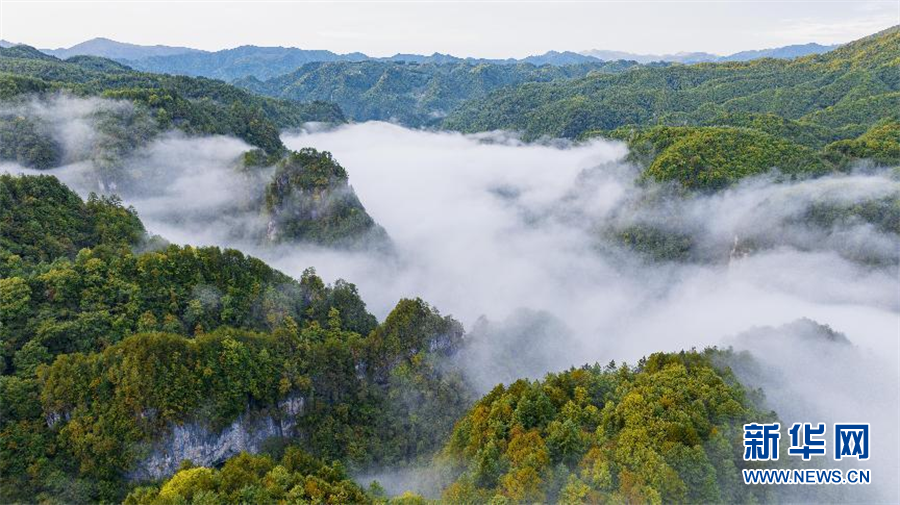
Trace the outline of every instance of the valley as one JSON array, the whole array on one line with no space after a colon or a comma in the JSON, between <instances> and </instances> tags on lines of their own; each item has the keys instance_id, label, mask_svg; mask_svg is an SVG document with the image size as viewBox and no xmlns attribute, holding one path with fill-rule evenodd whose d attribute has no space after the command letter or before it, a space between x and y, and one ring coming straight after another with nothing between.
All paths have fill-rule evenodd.
<instances>
[{"instance_id":1,"label":"valley","mask_svg":"<svg viewBox=\"0 0 900 505\"><path fill-rule=\"evenodd\" d=\"M746 461L741 440L745 423L866 421L882 448L899 444L897 394L900 390L900 290L900 31L896 26L847 43L697 62L613 60L557 51L532 58L368 57L363 54L243 47L221 53L173 46L86 44L112 58L14 45L0 49L0 501L12 503L212 504L217 503L855 503L896 501L900 456L882 452L870 461L843 462L841 468L870 467L879 479L870 486L750 486L741 481L741 469L814 468L822 461Z\"/></svg>"}]
</instances>

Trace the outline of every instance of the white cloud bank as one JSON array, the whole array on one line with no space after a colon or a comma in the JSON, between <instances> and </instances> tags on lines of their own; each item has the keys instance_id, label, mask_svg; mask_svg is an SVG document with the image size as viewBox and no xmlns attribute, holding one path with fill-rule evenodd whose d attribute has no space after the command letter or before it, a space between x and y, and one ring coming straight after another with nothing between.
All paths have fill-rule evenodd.
<instances>
[{"instance_id":1,"label":"white cloud bank","mask_svg":"<svg viewBox=\"0 0 900 505\"><path fill-rule=\"evenodd\" d=\"M146 175L144 186L123 195L150 229L173 242L237 247L296 277L311 265L329 282L341 277L357 284L370 310L382 319L401 297L420 297L463 322L475 343L465 362L477 386L485 390L493 383L594 362L636 360L647 353L720 344L753 327L778 327L805 316L845 334L866 357L849 368L832 354L824 364L815 354L808 365L818 371L838 370L849 378L841 384L814 385L800 390L828 419L848 410L835 402L862 387L883 392L869 414L896 436L900 389L900 290L897 235L862 221L811 227L806 217L811 204L847 205L900 195L900 182L887 171L842 175L792 183L775 183L764 177L714 195L676 198L662 188L635 186L636 169L621 162L626 150L622 144L600 141L577 145L523 145L501 134L473 136L410 130L386 123L364 123L323 131L301 132L283 137L289 148L311 147L331 151L350 174L350 182L370 214L387 230L396 247L396 258L302 246L263 247L243 236L258 217L250 208L267 175L236 175L236 160L247 144L225 137L189 138L174 134L159 137L127 160L128 171ZM634 222L648 223L693 237L697 256L688 263L656 263L616 245L602 231ZM50 171L83 193L97 188L90 163L82 160ZM770 355L790 349L776 345L757 352L781 376L791 373L789 364ZM886 473L879 486L896 499ZM885 467L898 469L895 450ZM30 172L6 163L0 170Z\"/></svg>"}]
</instances>

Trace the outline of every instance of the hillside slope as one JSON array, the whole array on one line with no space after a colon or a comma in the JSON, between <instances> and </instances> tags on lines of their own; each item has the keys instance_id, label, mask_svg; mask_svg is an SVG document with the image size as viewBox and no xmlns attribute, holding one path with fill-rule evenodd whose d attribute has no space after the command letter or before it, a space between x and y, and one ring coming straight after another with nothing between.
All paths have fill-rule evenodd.
<instances>
[{"instance_id":1,"label":"hillside slope","mask_svg":"<svg viewBox=\"0 0 900 505\"><path fill-rule=\"evenodd\" d=\"M153 251L136 252L144 237L142 223L116 200L92 199L85 202L51 176L2 176L0 185L0 396L0 501L61 503L120 502L134 483L127 480L133 470L146 466L151 447L166 443L179 429L217 434L230 425L246 441L259 435L241 420L261 419L279 423L275 444L302 439L306 450L329 461L340 460L352 468L411 462L435 450L469 402L470 392L456 373L440 365L461 344L462 326L419 299L402 299L381 324L368 312L354 285L341 280L328 286L311 269L295 280L236 250L156 245ZM216 452L195 462L211 466L223 463L234 448L223 441ZM196 451L197 438L178 443L178 450Z\"/></svg>"},{"instance_id":2,"label":"hillside slope","mask_svg":"<svg viewBox=\"0 0 900 505\"><path fill-rule=\"evenodd\" d=\"M310 63L293 72L263 82L253 78L240 79L234 84L257 93L279 98L301 101L321 100L337 102L350 119L359 121L372 120L392 120L408 126L434 125L465 100L486 96L492 91L526 82L543 82L584 76L593 73L617 73L633 67L634 63L624 62L596 63L561 66L522 64L511 65L459 63L436 64L365 61L351 62Z\"/></svg>"},{"instance_id":3,"label":"hillside slope","mask_svg":"<svg viewBox=\"0 0 900 505\"><path fill-rule=\"evenodd\" d=\"M858 136L883 118L897 118L900 107L900 31L896 27L843 46L828 53L789 60L763 59L750 62L713 63L668 66L663 68L637 68L621 74L593 74L574 80L523 84L513 89L493 93L486 98L467 102L443 122L445 128L471 132L504 129L522 131L529 139L544 136L576 138L592 130L611 130L627 125L704 125L729 126L735 114L771 114L810 129L825 128L828 132L828 141Z\"/></svg>"},{"instance_id":4,"label":"hillside slope","mask_svg":"<svg viewBox=\"0 0 900 505\"><path fill-rule=\"evenodd\" d=\"M233 86L215 80L137 72L114 61L95 57L78 56L67 60L61 60L26 46L16 46L9 48L0 48L0 100L20 99L33 95L64 91L83 96L95 96L129 100L150 111L161 128L175 127L190 133L234 135L272 154L284 148L279 137L279 129L299 126L308 121L342 122L344 118L339 108L332 104L319 102L306 104L256 96Z\"/></svg>"}]
</instances>

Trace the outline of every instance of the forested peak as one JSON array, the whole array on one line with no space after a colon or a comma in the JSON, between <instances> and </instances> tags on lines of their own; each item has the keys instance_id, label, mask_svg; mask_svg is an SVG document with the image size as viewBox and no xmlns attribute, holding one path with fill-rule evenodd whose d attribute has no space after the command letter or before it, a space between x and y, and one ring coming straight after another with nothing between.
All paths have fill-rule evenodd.
<instances>
[{"instance_id":1,"label":"forested peak","mask_svg":"<svg viewBox=\"0 0 900 505\"><path fill-rule=\"evenodd\" d=\"M676 181L690 189L720 189L745 177L764 173L776 168L786 174L807 174L812 175L824 173L834 167L811 149L755 129L739 127L661 127L650 127L639 133L629 134L630 158L647 167L644 175L660 181Z\"/></svg>"},{"instance_id":2,"label":"forested peak","mask_svg":"<svg viewBox=\"0 0 900 505\"><path fill-rule=\"evenodd\" d=\"M61 257L73 258L80 249L100 246L115 247L130 247L138 244L146 235L144 227L133 208L127 207L116 197L99 197L92 194L87 203L53 176L16 176L3 173L0 177L0 252L16 255L28 263L49 262Z\"/></svg>"},{"instance_id":3,"label":"forested peak","mask_svg":"<svg viewBox=\"0 0 900 505\"><path fill-rule=\"evenodd\" d=\"M75 64L87 69L107 73L117 73L133 71L130 67L111 59L97 56L83 55L78 55L67 58L66 62Z\"/></svg>"},{"instance_id":4,"label":"forested peak","mask_svg":"<svg viewBox=\"0 0 900 505\"><path fill-rule=\"evenodd\" d=\"M541 381L518 381L507 387L500 385L479 401L457 424L444 452L463 472L444 492L443 499L450 503L523 502L601 503L610 502L688 503L730 503L765 499L766 491L723 478L722 470L745 467L740 446L735 443L744 422L758 422L772 416L757 410L730 371L713 365L715 351L654 354L642 360L637 366L586 366L557 374L549 374Z\"/></svg>"},{"instance_id":5,"label":"forested peak","mask_svg":"<svg viewBox=\"0 0 900 505\"><path fill-rule=\"evenodd\" d=\"M273 177L266 189L266 208L271 213L277 213L286 205L291 204L291 199L313 197L329 190L342 190L347 186L348 176L346 170L326 151L319 151L313 148L304 148L298 151L286 151L275 165L276 169Z\"/></svg>"},{"instance_id":6,"label":"forested peak","mask_svg":"<svg viewBox=\"0 0 900 505\"><path fill-rule=\"evenodd\" d=\"M12 58L29 59L53 61L62 61L57 58L46 54L28 45L17 45L9 47L0 47L0 58Z\"/></svg>"},{"instance_id":7,"label":"forested peak","mask_svg":"<svg viewBox=\"0 0 900 505\"><path fill-rule=\"evenodd\" d=\"M348 177L346 170L335 160L329 151L319 151L313 148L304 148L298 151L289 151L276 165L276 179L284 177L288 178L292 184L304 189L310 190L329 186L333 184L347 181Z\"/></svg>"},{"instance_id":8,"label":"forested peak","mask_svg":"<svg viewBox=\"0 0 900 505\"><path fill-rule=\"evenodd\" d=\"M883 66L892 66L896 70L900 65L900 24L879 32L843 45L832 51L821 55L814 55L798 59L795 63L802 64L811 63L824 64L830 67L847 66L854 68L874 69Z\"/></svg>"},{"instance_id":9,"label":"forested peak","mask_svg":"<svg viewBox=\"0 0 900 505\"><path fill-rule=\"evenodd\" d=\"M461 324L449 316L441 316L440 312L421 299L401 299L395 307L371 336L375 349L387 355L410 357L420 352L431 352L438 351L448 355L457 350L462 343L464 332Z\"/></svg>"},{"instance_id":10,"label":"forested peak","mask_svg":"<svg viewBox=\"0 0 900 505\"><path fill-rule=\"evenodd\" d=\"M318 151L312 148L305 148L298 151L287 151L277 162L275 172L265 191L265 212L268 219L266 236L269 242L293 241L314 243L319 245L358 248L363 247L372 247L378 250L389 249L389 240L386 233L369 215L349 184L347 171L326 151Z\"/></svg>"}]
</instances>

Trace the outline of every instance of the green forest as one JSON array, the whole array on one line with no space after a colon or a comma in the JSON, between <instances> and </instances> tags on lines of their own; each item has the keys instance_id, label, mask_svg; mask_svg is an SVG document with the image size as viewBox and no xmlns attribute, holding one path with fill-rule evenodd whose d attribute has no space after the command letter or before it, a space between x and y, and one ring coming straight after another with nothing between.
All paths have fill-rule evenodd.
<instances>
[{"instance_id":1,"label":"green forest","mask_svg":"<svg viewBox=\"0 0 900 505\"><path fill-rule=\"evenodd\" d=\"M718 351L652 355L634 366L587 366L537 380L501 385L473 404L474 393L449 359L466 345L462 326L419 299L405 299L380 323L366 309L353 284L343 281L328 286L310 269L297 281L236 250L167 245L159 237L148 237L134 211L115 199L92 196L85 202L51 176L0 176L0 319L2 335L2 499L11 503L35 497L48 504L123 500L127 503L216 503L223 500L252 503L422 503L423 497L408 494L389 499L376 484L364 489L348 479L348 470L439 461L453 477L442 497L452 503L559 501L569 503L619 501L648 503L770 500L768 492L738 485L741 423L772 418L715 358ZM276 440L260 455L240 454L216 470L183 463L177 474L161 482L137 482L127 477L152 444L176 424L199 423L219 430L247 412L254 416L295 416L297 434L291 440ZM302 415L280 412L279 401L298 396L305 402Z\"/></svg>"},{"instance_id":2,"label":"green forest","mask_svg":"<svg viewBox=\"0 0 900 505\"><path fill-rule=\"evenodd\" d=\"M661 181L674 180L691 189L716 189L745 176L774 169L815 174L846 169L853 161L863 159L886 165L899 163L900 148L900 81L897 70L900 47L900 29L895 27L823 54L788 60L764 59L747 62L672 65L658 68L640 67L616 74L593 74L582 78L544 83L528 83L464 103L443 122L443 127L469 132L502 129L518 131L531 140L543 136L581 139L602 136L628 140L632 158L647 167L646 175Z\"/></svg>"},{"instance_id":3,"label":"green forest","mask_svg":"<svg viewBox=\"0 0 900 505\"><path fill-rule=\"evenodd\" d=\"M633 62L622 61L558 66L523 63L512 65L492 63L420 63L369 61L354 62L328 62L308 63L293 72L263 81L251 76L234 81L235 85L263 95L306 102L319 100L337 103L350 119L357 121L375 120L394 121L413 127L438 125L446 115L466 101L484 97L495 90L524 83L564 80L596 73L618 73L637 65Z\"/></svg>"},{"instance_id":4,"label":"green forest","mask_svg":"<svg viewBox=\"0 0 900 505\"><path fill-rule=\"evenodd\" d=\"M662 125L677 126L709 125L711 120L720 126L732 126L736 122L747 122L741 113L770 114L799 123L794 126L815 136L821 127L828 131L823 140L829 141L861 135L873 124L887 117L896 119L899 82L895 71L900 31L897 27L842 46L828 53L789 60L764 59L747 62L673 65L662 68L640 67L618 74L597 74L566 81L524 84L467 104L445 120L445 126L468 132L503 128L521 131L531 138L546 135L574 138L594 130L606 131L629 125L642 126Z\"/></svg>"},{"instance_id":5,"label":"green forest","mask_svg":"<svg viewBox=\"0 0 900 505\"><path fill-rule=\"evenodd\" d=\"M758 411L746 392L728 371L714 367L712 357L719 351L709 350L705 353L653 354L634 366L586 366L559 374L549 374L541 381L518 381L508 386L498 386L479 401L457 424L444 452L463 472L444 492L443 499L449 503L723 503L766 502L766 488L747 486L738 480L739 468L749 465L742 459L741 426L752 419L768 419L773 415Z\"/></svg>"},{"instance_id":6,"label":"green forest","mask_svg":"<svg viewBox=\"0 0 900 505\"><path fill-rule=\"evenodd\" d=\"M322 102L300 103L261 97L216 80L159 74L141 73L108 59L84 56L75 56L63 61L26 46L0 48L0 101L26 97L30 94L64 91L80 96L92 96L128 100L149 111L161 131L176 128L192 134L219 134L235 136L271 154L284 148L279 136L280 129L300 126L308 121L341 122L345 120L342 111L335 104ZM0 136L6 131L29 128L6 123L16 119L3 116L0 126ZM46 163L41 156L34 163L39 166ZM3 152L4 159L12 157Z\"/></svg>"},{"instance_id":7,"label":"green forest","mask_svg":"<svg viewBox=\"0 0 900 505\"><path fill-rule=\"evenodd\" d=\"M265 191L265 211L268 217L267 239L272 242L299 240L330 246L355 248L364 247L390 249L389 239L386 233L369 215L348 183L348 173L328 152L320 152L308 147L298 151L289 152L275 164L276 170Z\"/></svg>"},{"instance_id":8,"label":"green forest","mask_svg":"<svg viewBox=\"0 0 900 505\"><path fill-rule=\"evenodd\" d=\"M318 456L357 466L410 462L436 449L470 401L471 392L456 374L437 365L461 343L462 326L419 299L400 300L393 312L380 324L367 310L352 284L342 281L326 286L312 269L296 281L235 250L169 246L147 237L139 218L119 201L94 197L85 202L50 176L0 176L0 265L0 319L3 345L2 498L4 502L28 501L30 496L57 503L121 500L129 486L124 477L140 455L142 446L174 424L201 420L216 429L248 410L260 414L290 394L303 396L306 408L299 422L305 447Z\"/></svg>"},{"instance_id":9,"label":"green forest","mask_svg":"<svg viewBox=\"0 0 900 505\"><path fill-rule=\"evenodd\" d=\"M620 62L561 65L371 61L317 61L263 82L251 76L230 84L212 79L140 72L113 60L86 55L60 59L23 45L0 49L0 160L42 172L0 173L0 503L123 503L132 505L301 504L724 503L773 503L797 497L741 482L741 469L782 465L743 461L742 424L780 420L765 402L765 392L740 383L732 366L753 366L753 357L717 347L654 353L632 363L577 363L544 376L498 384L483 396L466 376L459 359L474 344L460 321L414 293L397 298L379 318L350 278L326 282L312 265L295 278L251 255L228 247L171 243L150 231L136 209L114 193L78 193L48 171L66 163L64 147L40 119L20 113L29 102L64 96L129 104L128 110L102 110L94 119L104 136L87 158L113 186L131 190L123 159L172 129L190 138L211 135L236 137L252 147L235 161L234 172L260 176L252 215L262 220L258 244L288 248L306 245L396 260L394 244L353 191L348 172L328 150L287 148L280 135L305 124L377 120L463 133L511 130L527 141L562 138L577 145L601 138L625 142L638 189L657 184L682 199L716 196L743 179L773 172L777 183L900 165L900 31L896 27L824 53L790 60L654 65ZM186 459L169 471L151 474L149 460L171 448L176 430L238 431L257 422L279 427L281 434L205 465ZM814 206L802 218L821 227L859 220L891 240L900 234L900 202L892 196L869 202ZM636 225L619 229L590 229L660 263L691 260L696 244L685 234ZM435 493L388 493L379 481L359 481L384 469L424 469L440 474ZM885 267L861 254L848 276ZM660 334L657 349L680 349ZM811 500L834 500L829 489ZM494 296L511 296L501 285Z\"/></svg>"}]
</instances>

